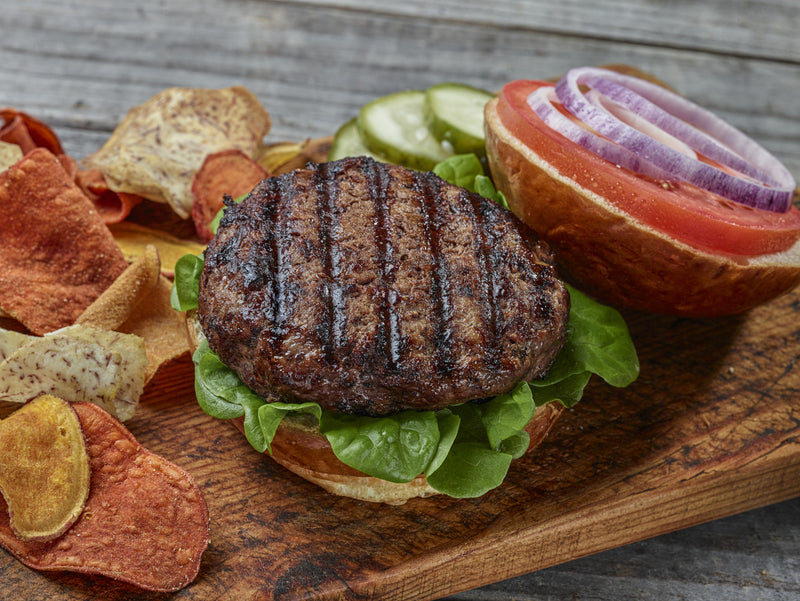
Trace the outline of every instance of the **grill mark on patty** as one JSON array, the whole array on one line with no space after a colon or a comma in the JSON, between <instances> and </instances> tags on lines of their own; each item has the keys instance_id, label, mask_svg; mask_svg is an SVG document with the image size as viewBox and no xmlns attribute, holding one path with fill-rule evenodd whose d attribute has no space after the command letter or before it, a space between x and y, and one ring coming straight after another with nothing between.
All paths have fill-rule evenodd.
<instances>
[{"instance_id":1,"label":"grill mark on patty","mask_svg":"<svg viewBox=\"0 0 800 601\"><path fill-rule=\"evenodd\" d=\"M273 178L269 180L268 191L264 194L271 200L264 203L263 210L264 230L268 240L267 265L266 274L269 279L270 290L268 310L270 314L269 318L274 327L266 329L270 346L273 352L278 349L285 334L285 323L288 318L285 307L285 288L282 284L286 274L286 269L281 260L282 255L281 248L283 222L280 218L283 212L278 209L292 190L288 182Z\"/></svg>"},{"instance_id":2,"label":"grill mark on patty","mask_svg":"<svg viewBox=\"0 0 800 601\"><path fill-rule=\"evenodd\" d=\"M494 231L481 208L478 198L461 190L460 195L466 200L472 211L470 216L476 236L476 258L479 268L481 291L479 298L483 329L486 338L482 358L486 366L491 369L497 368L500 362L498 356L500 343L499 338L499 323L501 316L499 308L498 299L501 289L496 276L499 269L497 254L494 250L498 242L495 238Z\"/></svg>"},{"instance_id":3,"label":"grill mark on patty","mask_svg":"<svg viewBox=\"0 0 800 601\"><path fill-rule=\"evenodd\" d=\"M378 302L376 310L379 317L376 325L379 345L383 350L386 360L387 370L396 371L401 360L399 323L400 317L397 307L397 292L394 286L395 277L393 264L395 249L389 238L388 228L389 220L388 178L385 169L379 168L378 163L372 163L365 169L368 191L373 203L375 213L374 224L374 234L377 252L376 259L380 279L377 292Z\"/></svg>"},{"instance_id":4,"label":"grill mark on patty","mask_svg":"<svg viewBox=\"0 0 800 601\"><path fill-rule=\"evenodd\" d=\"M420 194L420 204L423 215L423 234L430 249L432 264L430 293L433 306L434 345L438 352L435 359L437 372L444 377L453 370L453 354L451 346L453 333L452 326L452 306L450 296L449 269L440 245L438 205L439 199L439 180L423 172L415 182L415 186Z\"/></svg>"},{"instance_id":5,"label":"grill mark on patty","mask_svg":"<svg viewBox=\"0 0 800 601\"><path fill-rule=\"evenodd\" d=\"M342 257L336 241L335 233L337 217L338 169L333 169L331 163L324 163L314 170L315 178L314 184L317 192L317 213L319 221L319 238L321 246L321 256L324 278L319 287L324 301L324 309L318 332L321 340L325 359L330 362L334 362L338 350L344 342L345 334L345 301L340 279Z\"/></svg>"}]
</instances>

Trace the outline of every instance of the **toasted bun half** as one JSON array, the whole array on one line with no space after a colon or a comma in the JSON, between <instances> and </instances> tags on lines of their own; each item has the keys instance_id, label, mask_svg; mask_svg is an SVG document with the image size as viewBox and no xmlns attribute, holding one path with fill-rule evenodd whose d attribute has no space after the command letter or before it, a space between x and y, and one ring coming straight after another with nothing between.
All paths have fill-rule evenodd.
<instances>
[{"instance_id":1,"label":"toasted bun half","mask_svg":"<svg viewBox=\"0 0 800 601\"><path fill-rule=\"evenodd\" d=\"M492 99L485 108L487 156L495 184L506 197L511 210L538 233L553 248L561 277L603 302L654 312L684 316L705 317L741 313L791 290L800 282L800 242L786 252L754 257L736 257L714 254L688 246L646 225L611 205L605 198L578 184L566 174L559 172L505 128L497 111L498 99Z\"/></svg>"},{"instance_id":2,"label":"toasted bun half","mask_svg":"<svg viewBox=\"0 0 800 601\"><path fill-rule=\"evenodd\" d=\"M341 462L334 453L327 439L319 430L316 418L308 414L294 415L289 414L281 421L271 445L270 457L278 463L299 476L321 487L332 494L366 501L397 505L402 504L410 499L438 494L427 482L423 474L409 483L394 483L365 474ZM542 442L564 411L563 404L551 402L536 409L532 418L525 429L530 434L529 452ZM196 349L202 339L203 333L193 311L187 314L188 335L192 348ZM243 432L243 418L231 420L238 429Z\"/></svg>"}]
</instances>

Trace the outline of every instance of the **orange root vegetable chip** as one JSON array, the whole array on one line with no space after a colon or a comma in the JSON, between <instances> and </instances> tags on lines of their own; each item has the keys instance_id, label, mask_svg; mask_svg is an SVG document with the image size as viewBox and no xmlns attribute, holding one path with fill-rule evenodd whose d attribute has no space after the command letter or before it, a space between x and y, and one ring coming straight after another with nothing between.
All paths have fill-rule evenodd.
<instances>
[{"instance_id":1,"label":"orange root vegetable chip","mask_svg":"<svg viewBox=\"0 0 800 601\"><path fill-rule=\"evenodd\" d=\"M209 242L214 235L209 226L223 205L223 199L226 194L234 199L250 192L256 184L269 175L266 169L239 149L230 149L208 155L199 170L195 173L191 187L193 199L192 215L198 236L204 242Z\"/></svg>"},{"instance_id":2,"label":"orange root vegetable chip","mask_svg":"<svg viewBox=\"0 0 800 601\"><path fill-rule=\"evenodd\" d=\"M163 91L142 104L131 109L101 149L83 160L84 168L101 170L112 190L141 196L151 200L168 203L181 218L189 219L192 209L191 181L207 155L235 147L251 157L271 127L271 117L253 94L244 87L236 86L217 90L193 88L171 88Z\"/></svg>"},{"instance_id":3,"label":"orange root vegetable chip","mask_svg":"<svg viewBox=\"0 0 800 601\"><path fill-rule=\"evenodd\" d=\"M157 248L161 261L161 273L170 278L174 276L174 266L178 259L185 254L191 254L196 255L204 251L206 246L195 241L179 238L161 230L152 228L128 221L124 221L117 224L111 224L109 227L117 244L120 248L128 261L132 262L144 255L148 247L153 246Z\"/></svg>"},{"instance_id":4,"label":"orange root vegetable chip","mask_svg":"<svg viewBox=\"0 0 800 601\"><path fill-rule=\"evenodd\" d=\"M148 362L145 377L145 382L149 381L155 374L161 365L189 353L189 344L186 332L185 313L174 310L170 303L171 282L161 275L157 283L143 300L134 308L129 318L117 329L121 332L138 336L143 339Z\"/></svg>"},{"instance_id":5,"label":"orange root vegetable chip","mask_svg":"<svg viewBox=\"0 0 800 601\"><path fill-rule=\"evenodd\" d=\"M160 260L158 252L154 246L147 247L143 254L135 259L126 269L76 320L76 324L83 324L107 330L115 330L127 320L134 308L152 289L156 285L160 272Z\"/></svg>"},{"instance_id":6,"label":"orange root vegetable chip","mask_svg":"<svg viewBox=\"0 0 800 601\"><path fill-rule=\"evenodd\" d=\"M0 544L26 565L37 570L62 570L107 576L152 591L176 591L190 584L199 572L201 557L208 545L210 536L208 508L200 490L189 473L165 459L146 450L123 425L97 405L77 402L73 407L80 418L88 451L92 475L90 492L83 512L77 522L59 538L48 542L21 541L11 530L5 504L0 499Z\"/></svg>"},{"instance_id":7,"label":"orange root vegetable chip","mask_svg":"<svg viewBox=\"0 0 800 601\"><path fill-rule=\"evenodd\" d=\"M60 140L51 127L39 120L27 114L11 108L1 108L0 116L3 120L3 125L0 129L0 141L8 142L19 146L24 155L36 148L44 148L56 155L64 153Z\"/></svg>"},{"instance_id":8,"label":"orange root vegetable chip","mask_svg":"<svg viewBox=\"0 0 800 601\"><path fill-rule=\"evenodd\" d=\"M41 336L29 336L6 330L0 330L0 349L5 355L0 364L0 401L24 403L41 394L51 394L69 401L89 401L102 406L123 421L133 416L138 405L144 386L148 363L144 342L139 336L94 328L78 324Z\"/></svg>"},{"instance_id":9,"label":"orange root vegetable chip","mask_svg":"<svg viewBox=\"0 0 800 601\"><path fill-rule=\"evenodd\" d=\"M142 339L147 359L147 367L144 373L145 383L153 377L161 365L189 351L185 327L185 314L172 309L169 300L171 284L160 273L160 263L157 250L150 245L130 266L78 319L76 323L122 332Z\"/></svg>"},{"instance_id":10,"label":"orange root vegetable chip","mask_svg":"<svg viewBox=\"0 0 800 601\"><path fill-rule=\"evenodd\" d=\"M48 541L60 536L76 521L83 510L90 489L90 473L88 456L80 422L74 410L66 401L50 395L43 395L28 403L0 422L0 490L8 506L10 528L20 540Z\"/></svg>"},{"instance_id":11,"label":"orange root vegetable chip","mask_svg":"<svg viewBox=\"0 0 800 601\"><path fill-rule=\"evenodd\" d=\"M0 174L0 222L2 229L0 240L0 308L36 334L42 334L71 324L127 266L125 258L91 203L73 182L56 157L46 149L36 149L27 154L24 158Z\"/></svg>"},{"instance_id":12,"label":"orange root vegetable chip","mask_svg":"<svg viewBox=\"0 0 800 601\"><path fill-rule=\"evenodd\" d=\"M107 225L121 222L128 216L133 208L144 199L140 196L123 192L116 192L111 189L99 169L92 169L88 170L79 170L76 174L75 179L76 183L93 204L103 220Z\"/></svg>"}]
</instances>

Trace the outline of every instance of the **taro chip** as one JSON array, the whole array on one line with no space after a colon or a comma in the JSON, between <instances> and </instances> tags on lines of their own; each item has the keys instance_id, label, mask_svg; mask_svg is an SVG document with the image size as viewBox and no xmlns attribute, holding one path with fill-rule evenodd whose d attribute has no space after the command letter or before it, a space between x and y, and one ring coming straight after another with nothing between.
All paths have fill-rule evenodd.
<instances>
[{"instance_id":1,"label":"taro chip","mask_svg":"<svg viewBox=\"0 0 800 601\"><path fill-rule=\"evenodd\" d=\"M208 508L200 490L189 473L180 467L145 449L124 426L97 405L77 402L73 406L82 424L92 476L90 493L83 512L77 522L59 538L48 542L21 541L11 530L5 504L0 498L0 544L26 565L37 570L62 570L107 576L148 590L168 592L179 590L192 582L199 572L201 557L208 545L210 537Z\"/></svg>"},{"instance_id":2,"label":"taro chip","mask_svg":"<svg viewBox=\"0 0 800 601\"><path fill-rule=\"evenodd\" d=\"M98 404L124 421L133 416L143 390L147 367L147 357L142 339L138 336L94 328L83 325L73 325L39 337L25 335L23 339L18 333L0 329L0 346L7 354L0 364L0 401L24 403L41 394L50 394L71 401L88 401ZM15 350L13 344L20 344Z\"/></svg>"},{"instance_id":3,"label":"taro chip","mask_svg":"<svg viewBox=\"0 0 800 601\"><path fill-rule=\"evenodd\" d=\"M272 125L270 117L253 93L243 87L237 86L218 90L194 88L170 88L156 95L144 103L131 109L100 150L82 160L84 168L101 170L113 191L133 194L155 201L168 203L181 218L189 219L192 209L191 181L207 155L234 147L252 157Z\"/></svg>"},{"instance_id":4,"label":"taro chip","mask_svg":"<svg viewBox=\"0 0 800 601\"><path fill-rule=\"evenodd\" d=\"M59 537L76 521L83 510L90 488L89 460L79 418L67 401L48 395L43 395L28 403L0 422L0 491L8 506L10 528L19 539L29 541L48 541Z\"/></svg>"},{"instance_id":5,"label":"taro chip","mask_svg":"<svg viewBox=\"0 0 800 601\"><path fill-rule=\"evenodd\" d=\"M19 146L11 143L0 141L0 171L7 169L23 158L23 154Z\"/></svg>"},{"instance_id":6,"label":"taro chip","mask_svg":"<svg viewBox=\"0 0 800 601\"><path fill-rule=\"evenodd\" d=\"M35 149L8 169L0 173L0 222L2 229L0 240L0 308L35 334L43 334L71 324L127 266L124 256L91 203L73 182L56 157L46 149Z\"/></svg>"},{"instance_id":7,"label":"taro chip","mask_svg":"<svg viewBox=\"0 0 800 601\"><path fill-rule=\"evenodd\" d=\"M195 173L191 187L193 199L192 215L198 237L205 242L210 241L214 234L209 225L223 206L223 199L226 195L232 198L237 198L250 192L256 184L269 175L265 168L238 149L231 149L208 155L199 170Z\"/></svg>"}]
</instances>

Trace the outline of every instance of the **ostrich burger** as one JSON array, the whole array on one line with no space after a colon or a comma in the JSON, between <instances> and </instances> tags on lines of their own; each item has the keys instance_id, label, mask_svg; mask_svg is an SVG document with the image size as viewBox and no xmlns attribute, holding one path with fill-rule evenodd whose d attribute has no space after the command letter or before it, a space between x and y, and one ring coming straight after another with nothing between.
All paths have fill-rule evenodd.
<instances>
[{"instance_id":1,"label":"ostrich burger","mask_svg":"<svg viewBox=\"0 0 800 601\"><path fill-rule=\"evenodd\" d=\"M360 156L319 164L261 181L240 203L228 200L217 231L202 257L188 257L177 265L172 304L183 309L194 307L195 381L198 401L206 412L218 418L234 418L252 445L292 471L334 493L363 500L396 503L439 492L456 497L476 497L501 484L512 461L539 443L592 373L575 355L580 343L570 331L571 294L555 273L549 250L532 231L498 203L454 185L429 172L419 172ZM624 325L616 313L596 320L628 362L629 372L602 377L624 386L635 377L639 367ZM544 376L555 372L555 388L532 392ZM183 281L196 282L193 294L180 292ZM562 349L568 356L561 367L553 366Z\"/></svg>"}]
</instances>

